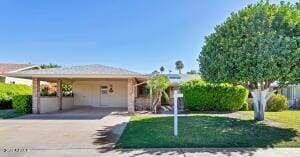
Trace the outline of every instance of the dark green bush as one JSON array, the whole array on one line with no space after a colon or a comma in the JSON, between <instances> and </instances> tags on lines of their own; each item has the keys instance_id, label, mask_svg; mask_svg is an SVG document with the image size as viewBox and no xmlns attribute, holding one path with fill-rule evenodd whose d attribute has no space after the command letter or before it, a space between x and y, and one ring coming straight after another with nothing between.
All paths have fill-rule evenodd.
<instances>
[{"instance_id":1,"label":"dark green bush","mask_svg":"<svg viewBox=\"0 0 300 157\"><path fill-rule=\"evenodd\" d=\"M14 95L12 100L13 106L12 104L14 110L15 108L16 112L23 113L31 113L32 105L32 95L16 95L15 97Z\"/></svg>"},{"instance_id":2,"label":"dark green bush","mask_svg":"<svg viewBox=\"0 0 300 157\"><path fill-rule=\"evenodd\" d=\"M16 95L31 95L32 93L32 87L30 86L25 85L9 84L0 83L0 109L11 108L12 108L12 97Z\"/></svg>"},{"instance_id":3,"label":"dark green bush","mask_svg":"<svg viewBox=\"0 0 300 157\"><path fill-rule=\"evenodd\" d=\"M244 104L243 102L242 108L241 106L240 111L248 111L249 110L248 103L246 101Z\"/></svg>"},{"instance_id":4,"label":"dark green bush","mask_svg":"<svg viewBox=\"0 0 300 157\"><path fill-rule=\"evenodd\" d=\"M268 100L266 108L266 111L276 112L278 111L282 111L287 109L287 98L284 96L280 94L273 94L269 100Z\"/></svg>"},{"instance_id":5,"label":"dark green bush","mask_svg":"<svg viewBox=\"0 0 300 157\"><path fill-rule=\"evenodd\" d=\"M246 102L248 95L248 90L242 86L236 86L229 84L224 84L226 83L219 84L207 83L200 79L194 79L196 80L191 80L184 83L180 85L180 91L184 94L183 100L185 108L194 111L237 111L241 109Z\"/></svg>"}]
</instances>

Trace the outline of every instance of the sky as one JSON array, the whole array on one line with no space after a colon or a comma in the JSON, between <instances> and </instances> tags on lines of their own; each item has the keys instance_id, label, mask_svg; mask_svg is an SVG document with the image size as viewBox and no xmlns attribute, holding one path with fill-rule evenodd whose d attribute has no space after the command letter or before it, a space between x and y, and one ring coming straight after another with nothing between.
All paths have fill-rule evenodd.
<instances>
[{"instance_id":1,"label":"sky","mask_svg":"<svg viewBox=\"0 0 300 157\"><path fill-rule=\"evenodd\" d=\"M182 60L185 66L183 72L199 69L197 59L203 45L205 36L213 32L215 26L222 23L231 13L247 6L247 4L256 3L258 0L141 0L28 0L24 1L20 0L0 0L0 62L7 63L58 64L64 66L95 64L99 64L123 68L142 73L149 73L164 65L167 73L172 69L172 73L177 73L175 66L175 60Z\"/></svg>"}]
</instances>

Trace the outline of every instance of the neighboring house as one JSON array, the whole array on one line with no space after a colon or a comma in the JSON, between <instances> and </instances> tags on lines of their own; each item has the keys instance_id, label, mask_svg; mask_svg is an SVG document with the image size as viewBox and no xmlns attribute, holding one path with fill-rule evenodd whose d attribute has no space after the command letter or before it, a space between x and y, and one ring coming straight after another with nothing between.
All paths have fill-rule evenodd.
<instances>
[{"instance_id":1,"label":"neighboring house","mask_svg":"<svg viewBox=\"0 0 300 157\"><path fill-rule=\"evenodd\" d=\"M288 101L288 108L295 109L299 109L300 107L300 86L298 85L290 85L287 87L278 89L278 93L279 93L287 97Z\"/></svg>"},{"instance_id":2,"label":"neighboring house","mask_svg":"<svg viewBox=\"0 0 300 157\"><path fill-rule=\"evenodd\" d=\"M27 79L11 77L4 76L4 74L12 73L17 72L29 70L40 69L40 67L39 65L27 64L16 64L0 63L0 83L18 84L32 85L32 81L31 79Z\"/></svg>"},{"instance_id":3,"label":"neighboring house","mask_svg":"<svg viewBox=\"0 0 300 157\"><path fill-rule=\"evenodd\" d=\"M123 69L107 66L94 64L96 65L88 65L48 69L21 71L11 73L7 73L7 76L25 79L32 79L33 85L33 106L32 104L33 113L43 113L71 108L77 106L111 107L122 108L127 108L129 113L133 113L139 107L137 107L141 100L143 100L143 105L150 105L148 90L144 87L150 76ZM40 96L40 87L41 81L52 82L57 83L57 96L47 97ZM171 96L174 90L178 88L179 83L192 78L198 77L200 76L188 75L168 75L172 83L172 85L168 91ZM63 83L72 83L73 97L63 97L61 88Z\"/></svg>"},{"instance_id":4,"label":"neighboring house","mask_svg":"<svg viewBox=\"0 0 300 157\"><path fill-rule=\"evenodd\" d=\"M287 98L288 102L288 108L291 109L300 109L300 85L289 85L286 87L280 87L277 80L271 84L271 87L274 87L272 88L278 91L276 92L283 95Z\"/></svg>"}]
</instances>

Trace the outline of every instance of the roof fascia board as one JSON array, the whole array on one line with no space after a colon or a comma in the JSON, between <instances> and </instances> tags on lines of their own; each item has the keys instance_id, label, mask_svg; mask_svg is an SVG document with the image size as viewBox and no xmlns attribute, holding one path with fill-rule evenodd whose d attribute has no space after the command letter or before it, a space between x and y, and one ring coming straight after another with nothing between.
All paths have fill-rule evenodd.
<instances>
[{"instance_id":1,"label":"roof fascia board","mask_svg":"<svg viewBox=\"0 0 300 157\"><path fill-rule=\"evenodd\" d=\"M16 70L7 72L6 74L11 73L22 71L33 68L37 68L41 69L39 65L33 65L31 66L30 66Z\"/></svg>"}]
</instances>

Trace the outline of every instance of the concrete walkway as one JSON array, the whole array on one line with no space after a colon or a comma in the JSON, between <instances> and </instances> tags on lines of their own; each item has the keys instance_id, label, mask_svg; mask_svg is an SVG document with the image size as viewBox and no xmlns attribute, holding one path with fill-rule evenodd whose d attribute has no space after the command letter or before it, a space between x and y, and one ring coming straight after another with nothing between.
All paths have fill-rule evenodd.
<instances>
[{"instance_id":1,"label":"concrete walkway","mask_svg":"<svg viewBox=\"0 0 300 157\"><path fill-rule=\"evenodd\" d=\"M300 148L286 148L266 149L244 148L203 148L191 149L193 148L185 149L175 149L177 148L171 149L118 149L114 150L100 149L76 148L71 149L38 149L28 150L28 152L21 152L7 153L1 152L0 155L2 157L54 157L52 156L59 157L300 157Z\"/></svg>"}]
</instances>

